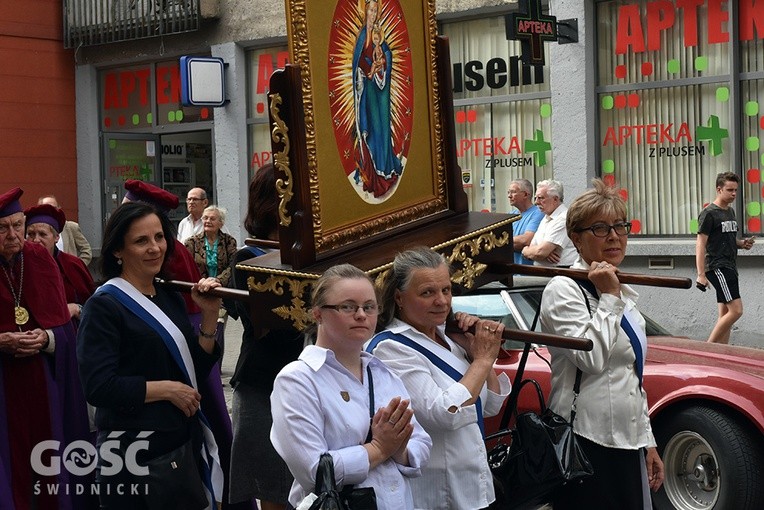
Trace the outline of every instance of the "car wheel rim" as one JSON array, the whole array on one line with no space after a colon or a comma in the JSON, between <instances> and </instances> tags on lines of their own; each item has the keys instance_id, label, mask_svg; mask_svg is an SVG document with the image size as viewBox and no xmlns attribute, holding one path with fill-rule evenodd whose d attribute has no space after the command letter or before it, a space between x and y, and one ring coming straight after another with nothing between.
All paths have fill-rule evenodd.
<instances>
[{"instance_id":1,"label":"car wheel rim","mask_svg":"<svg viewBox=\"0 0 764 510\"><path fill-rule=\"evenodd\" d=\"M664 485L667 496L675 508L685 510L704 510L713 508L719 496L720 475L716 456L712 448L699 434L688 431L682 431L673 436L667 444L663 456L665 467L666 477Z\"/></svg>"}]
</instances>

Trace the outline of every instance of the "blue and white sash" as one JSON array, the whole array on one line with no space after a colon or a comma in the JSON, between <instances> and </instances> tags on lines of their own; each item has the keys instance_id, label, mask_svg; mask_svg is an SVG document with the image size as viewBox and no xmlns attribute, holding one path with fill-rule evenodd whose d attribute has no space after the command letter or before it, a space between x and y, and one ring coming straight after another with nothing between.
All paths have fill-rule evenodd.
<instances>
[{"instance_id":1,"label":"blue and white sash","mask_svg":"<svg viewBox=\"0 0 764 510\"><path fill-rule=\"evenodd\" d=\"M113 296L132 313L142 320L159 334L172 357L179 366L185 377L185 383L198 390L198 385L192 358L184 335L166 314L154 303L121 277L111 279L99 288L97 292L104 292ZM197 413L203 432L204 437L201 454L204 472L204 481L210 503L209 509L216 506L213 502L222 500L223 488L223 473L220 462L217 445L207 420L200 407Z\"/></svg>"},{"instance_id":2,"label":"blue and white sash","mask_svg":"<svg viewBox=\"0 0 764 510\"><path fill-rule=\"evenodd\" d=\"M635 367L639 381L640 388L642 387L643 373L645 362L644 354L647 350L647 340L645 332L640 329L636 330L631 324L638 324L638 320L635 310L624 310L620 324L620 326L628 336L636 359ZM590 280L577 282L584 288L599 301L599 294L596 288Z\"/></svg>"},{"instance_id":3,"label":"blue and white sash","mask_svg":"<svg viewBox=\"0 0 764 510\"><path fill-rule=\"evenodd\" d=\"M366 347L366 351L373 354L374 349L384 340L391 340L396 341L413 349L422 354L432 363L443 372L457 382L461 380L464 375L441 358L439 356L422 345L402 334L398 334L385 330L374 336ZM477 423L483 437L485 437L484 420L482 409L482 402L479 395L475 402L477 418Z\"/></svg>"}]
</instances>

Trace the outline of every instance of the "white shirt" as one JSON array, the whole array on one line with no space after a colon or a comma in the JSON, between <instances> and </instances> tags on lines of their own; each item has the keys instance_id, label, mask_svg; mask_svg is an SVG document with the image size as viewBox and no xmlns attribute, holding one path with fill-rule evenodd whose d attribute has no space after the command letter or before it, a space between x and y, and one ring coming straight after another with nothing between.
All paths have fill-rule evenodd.
<instances>
[{"instance_id":1,"label":"white shirt","mask_svg":"<svg viewBox=\"0 0 764 510\"><path fill-rule=\"evenodd\" d=\"M550 215L545 215L531 241L530 245L538 245L547 242L551 242L561 248L560 261L556 264L552 264L546 261L535 261L535 265L547 266L551 267L558 266L571 266L578 259L578 254L572 242L567 235L566 222L568 208L565 204L561 203Z\"/></svg>"},{"instance_id":2,"label":"white shirt","mask_svg":"<svg viewBox=\"0 0 764 510\"><path fill-rule=\"evenodd\" d=\"M289 497L289 503L296 507L301 500L314 489L316 470L320 455L329 451L334 460L335 480L339 486L349 484L361 487L374 487L379 509L413 509L413 500L408 478L421 476L422 467L427 464L432 442L422 426L413 419L414 431L407 445L410 466L403 466L389 459L370 471L368 453L363 446L370 426L369 393L366 366L371 368L374 388L375 410L387 405L393 397L410 398L400 379L391 372L375 357L365 352L361 354L364 382L360 381L339 363L331 350L311 345L305 348L298 359L282 369L275 381L271 399L273 422L270 438L275 449L284 460L295 478Z\"/></svg>"},{"instance_id":3,"label":"white shirt","mask_svg":"<svg viewBox=\"0 0 764 510\"><path fill-rule=\"evenodd\" d=\"M181 243L185 243L187 239L203 231L203 222L201 217L197 220L195 222L190 214L179 222L177 238ZM224 233L230 234L230 233L224 224L221 230Z\"/></svg>"},{"instance_id":4,"label":"white shirt","mask_svg":"<svg viewBox=\"0 0 764 510\"><path fill-rule=\"evenodd\" d=\"M552 371L549 407L565 418L569 418L573 396L576 368L581 368L583 375L577 405L577 414L573 425L576 433L598 444L608 447L627 449L656 446L649 419L646 393L639 383L634 364L636 357L627 334L620 326L622 315L627 312L633 328L644 332L645 321L636 308L637 293L628 286L621 285L621 299L609 294L601 294L599 301L586 292L593 314L589 314L581 289L573 279L558 276L550 280L542 296L540 320L542 332L575 337L584 337L593 340L594 346L591 352L550 347ZM579 260L574 267L584 268L585 264Z\"/></svg>"},{"instance_id":5,"label":"white shirt","mask_svg":"<svg viewBox=\"0 0 764 510\"><path fill-rule=\"evenodd\" d=\"M433 444L429 463L421 478L411 480L416 509L455 509L464 510L486 508L495 498L492 476L488 465L485 445L477 421L476 404L461 406L472 397L468 389L435 366L421 353L394 340L386 340L379 343L373 353L401 378L411 394L411 402L417 418L431 437ZM425 335L401 320L395 319L388 328L392 333L401 334L425 347L463 375L469 367L466 351L445 335L443 326L437 330L450 347L450 351L434 342ZM484 384L480 394L484 417L490 417L499 413L504 401L509 394L511 385L507 376L502 373L499 378L501 394L494 393ZM456 413L448 411L450 407L457 407Z\"/></svg>"}]
</instances>

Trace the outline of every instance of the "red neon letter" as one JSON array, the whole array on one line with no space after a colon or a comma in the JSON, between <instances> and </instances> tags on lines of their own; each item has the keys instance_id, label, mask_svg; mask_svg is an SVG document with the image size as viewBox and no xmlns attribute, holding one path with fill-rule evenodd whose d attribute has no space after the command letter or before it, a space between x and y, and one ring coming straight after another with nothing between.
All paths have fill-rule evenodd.
<instances>
[{"instance_id":1,"label":"red neon letter","mask_svg":"<svg viewBox=\"0 0 764 510\"><path fill-rule=\"evenodd\" d=\"M760 39L764 39L764 1L750 0L741 0L739 5L740 25L740 41L747 41L755 39L754 31Z\"/></svg>"},{"instance_id":2,"label":"red neon letter","mask_svg":"<svg viewBox=\"0 0 764 510\"><path fill-rule=\"evenodd\" d=\"M616 37L616 54L626 54L630 45L634 53L640 53L645 51L644 37L639 10L639 6L635 4L627 4L619 7Z\"/></svg>"},{"instance_id":3,"label":"red neon letter","mask_svg":"<svg viewBox=\"0 0 764 510\"><path fill-rule=\"evenodd\" d=\"M119 99L118 94L119 90L117 82L117 77L115 73L111 72L105 74L104 79L104 109L107 110L115 107L119 108Z\"/></svg>"},{"instance_id":4,"label":"red neon letter","mask_svg":"<svg viewBox=\"0 0 764 510\"><path fill-rule=\"evenodd\" d=\"M722 4L726 4L726 0L708 0L708 44L724 43L729 41L729 32L724 30L723 25L729 21L729 13L723 8Z\"/></svg>"},{"instance_id":5,"label":"red neon letter","mask_svg":"<svg viewBox=\"0 0 764 510\"><path fill-rule=\"evenodd\" d=\"M697 13L698 8L703 4L704 0L677 0L677 7L683 10L684 44L685 47L694 47L698 46Z\"/></svg>"},{"instance_id":6,"label":"red neon letter","mask_svg":"<svg viewBox=\"0 0 764 510\"><path fill-rule=\"evenodd\" d=\"M129 97L135 90L136 83L135 82L135 77L132 71L121 71L120 74L120 104L122 108L127 108L129 105Z\"/></svg>"},{"instance_id":7,"label":"red neon letter","mask_svg":"<svg viewBox=\"0 0 764 510\"><path fill-rule=\"evenodd\" d=\"M149 93L149 85L150 69L146 68L147 69L142 69L135 72L137 78L139 83L139 89L140 105L145 107L148 103L150 94Z\"/></svg>"},{"instance_id":8,"label":"red neon letter","mask_svg":"<svg viewBox=\"0 0 764 510\"><path fill-rule=\"evenodd\" d=\"M647 47L648 51L657 51L661 49L661 32L673 26L675 18L674 6L672 2L664 0L647 3Z\"/></svg>"},{"instance_id":9,"label":"red neon letter","mask_svg":"<svg viewBox=\"0 0 764 510\"><path fill-rule=\"evenodd\" d=\"M270 77L273 72L273 58L271 54L266 53L259 55L258 66L257 94L264 94L269 88L269 81Z\"/></svg>"}]
</instances>

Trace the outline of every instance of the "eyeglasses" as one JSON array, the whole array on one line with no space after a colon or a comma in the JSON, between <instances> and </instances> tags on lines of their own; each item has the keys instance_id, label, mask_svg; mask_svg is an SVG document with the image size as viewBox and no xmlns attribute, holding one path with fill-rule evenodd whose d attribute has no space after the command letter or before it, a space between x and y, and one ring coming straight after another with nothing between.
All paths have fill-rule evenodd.
<instances>
[{"instance_id":1,"label":"eyeglasses","mask_svg":"<svg viewBox=\"0 0 764 510\"><path fill-rule=\"evenodd\" d=\"M589 227L576 229L575 232L591 231L594 236L597 237L603 238L607 237L612 229L620 236L625 236L629 234L632 227L632 222L622 222L612 225L608 225L604 223L597 223Z\"/></svg>"},{"instance_id":2,"label":"eyeglasses","mask_svg":"<svg viewBox=\"0 0 764 510\"><path fill-rule=\"evenodd\" d=\"M379 313L379 306L375 303L368 303L361 305L356 305L358 304L348 302L335 305L322 305L321 309L333 309L345 315L355 315L359 309L362 309L365 314L371 316L375 315Z\"/></svg>"}]
</instances>

